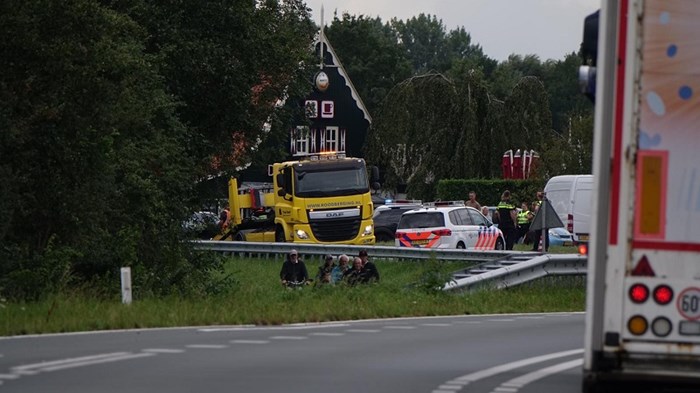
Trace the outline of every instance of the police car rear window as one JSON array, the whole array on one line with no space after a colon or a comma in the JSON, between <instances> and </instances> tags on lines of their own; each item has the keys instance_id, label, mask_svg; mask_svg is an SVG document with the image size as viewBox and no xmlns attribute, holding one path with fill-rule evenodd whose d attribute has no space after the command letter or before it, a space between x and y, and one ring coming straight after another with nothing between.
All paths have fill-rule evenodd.
<instances>
[{"instance_id":1,"label":"police car rear window","mask_svg":"<svg viewBox=\"0 0 700 393\"><path fill-rule=\"evenodd\" d=\"M440 212L420 212L422 213L406 214L403 215L398 225L398 229L407 229L424 228L441 227L445 227L444 215Z\"/></svg>"}]
</instances>

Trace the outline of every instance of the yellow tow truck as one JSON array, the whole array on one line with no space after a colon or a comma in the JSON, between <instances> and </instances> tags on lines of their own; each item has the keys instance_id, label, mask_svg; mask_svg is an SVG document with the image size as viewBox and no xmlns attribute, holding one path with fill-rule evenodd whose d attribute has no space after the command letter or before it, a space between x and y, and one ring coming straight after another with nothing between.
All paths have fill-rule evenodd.
<instances>
[{"instance_id":1,"label":"yellow tow truck","mask_svg":"<svg viewBox=\"0 0 700 393\"><path fill-rule=\"evenodd\" d=\"M370 177L372 181L372 188L378 188L378 168L372 167L369 174L364 159L346 157L342 154L322 153L296 161L288 161L269 165L268 172L274 182L261 187L241 188L235 178L229 180L230 225L226 232L214 238L220 240L267 242L287 242L367 245L375 243L373 220L373 206L370 190Z\"/></svg>"}]
</instances>

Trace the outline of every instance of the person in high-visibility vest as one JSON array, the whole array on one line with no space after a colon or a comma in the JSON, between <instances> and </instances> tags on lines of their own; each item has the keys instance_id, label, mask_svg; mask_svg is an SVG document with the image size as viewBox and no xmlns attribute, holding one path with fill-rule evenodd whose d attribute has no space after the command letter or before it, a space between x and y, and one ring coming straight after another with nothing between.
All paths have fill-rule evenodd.
<instances>
[{"instance_id":1,"label":"person in high-visibility vest","mask_svg":"<svg viewBox=\"0 0 700 393\"><path fill-rule=\"evenodd\" d=\"M529 240L527 236L531 222L534 217L534 215L529 209L527 201L526 202L521 203L521 210L517 214L518 236L518 242L522 241L527 244L529 244Z\"/></svg>"}]
</instances>

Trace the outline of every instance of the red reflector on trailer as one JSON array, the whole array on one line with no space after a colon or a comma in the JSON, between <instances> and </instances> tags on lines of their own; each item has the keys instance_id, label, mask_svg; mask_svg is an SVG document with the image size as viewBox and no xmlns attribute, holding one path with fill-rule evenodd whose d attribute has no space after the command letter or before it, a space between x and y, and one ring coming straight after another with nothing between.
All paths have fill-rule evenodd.
<instances>
[{"instance_id":1,"label":"red reflector on trailer","mask_svg":"<svg viewBox=\"0 0 700 393\"><path fill-rule=\"evenodd\" d=\"M636 266L631 273L632 276L640 276L655 277L655 273L652 268L646 256L643 256L639 261Z\"/></svg>"},{"instance_id":2,"label":"red reflector on trailer","mask_svg":"<svg viewBox=\"0 0 700 393\"><path fill-rule=\"evenodd\" d=\"M673 298L673 290L667 285L659 285L654 289L653 296L654 299L658 304L663 305L667 304L671 302Z\"/></svg>"},{"instance_id":3,"label":"red reflector on trailer","mask_svg":"<svg viewBox=\"0 0 700 393\"><path fill-rule=\"evenodd\" d=\"M633 303L643 303L648 299L649 295L649 290L647 286L643 284L635 284L630 287L629 292L629 296Z\"/></svg>"}]
</instances>

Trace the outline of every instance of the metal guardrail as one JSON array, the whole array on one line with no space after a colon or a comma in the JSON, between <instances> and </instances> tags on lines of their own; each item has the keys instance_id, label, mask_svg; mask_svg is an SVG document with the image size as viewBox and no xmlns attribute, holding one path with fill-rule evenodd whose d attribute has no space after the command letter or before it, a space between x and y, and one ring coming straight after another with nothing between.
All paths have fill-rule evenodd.
<instances>
[{"instance_id":1,"label":"metal guardrail","mask_svg":"<svg viewBox=\"0 0 700 393\"><path fill-rule=\"evenodd\" d=\"M465 270L464 279L457 275L453 281L449 282L442 288L446 291L470 291L486 287L497 289L501 289L514 286L549 275L585 275L587 271L587 257L579 254L544 254L525 260L508 264L501 264L490 266L483 264L478 267Z\"/></svg>"},{"instance_id":2,"label":"metal guardrail","mask_svg":"<svg viewBox=\"0 0 700 393\"><path fill-rule=\"evenodd\" d=\"M336 256L344 254L351 256L358 255L360 250L367 250L371 258L395 260L426 260L432 258L455 261L476 262L477 265L453 274L454 279L444 286L444 291L470 291L486 287L500 289L514 286L549 275L586 275L587 256L575 254L542 254L538 252L512 251L480 251L449 249L433 249L380 246L332 245L323 244L279 243L225 241L195 241L195 249L207 250L230 255L237 255L249 257L284 258L292 249L296 249L303 258L321 260L327 253Z\"/></svg>"},{"instance_id":3,"label":"metal guardrail","mask_svg":"<svg viewBox=\"0 0 700 393\"><path fill-rule=\"evenodd\" d=\"M370 257L375 259L420 260L430 259L432 257L441 260L484 262L505 258L513 254L536 255L541 255L533 252L499 251L494 250L482 251L447 249L432 249L383 246L330 245L326 244L281 243L248 242L228 241L195 241L195 249L215 251L222 253L248 256L283 257L293 249L297 250L299 254L308 258L321 258L325 255L330 254L336 256L343 254L350 256L357 256L360 250L367 250Z\"/></svg>"}]
</instances>

